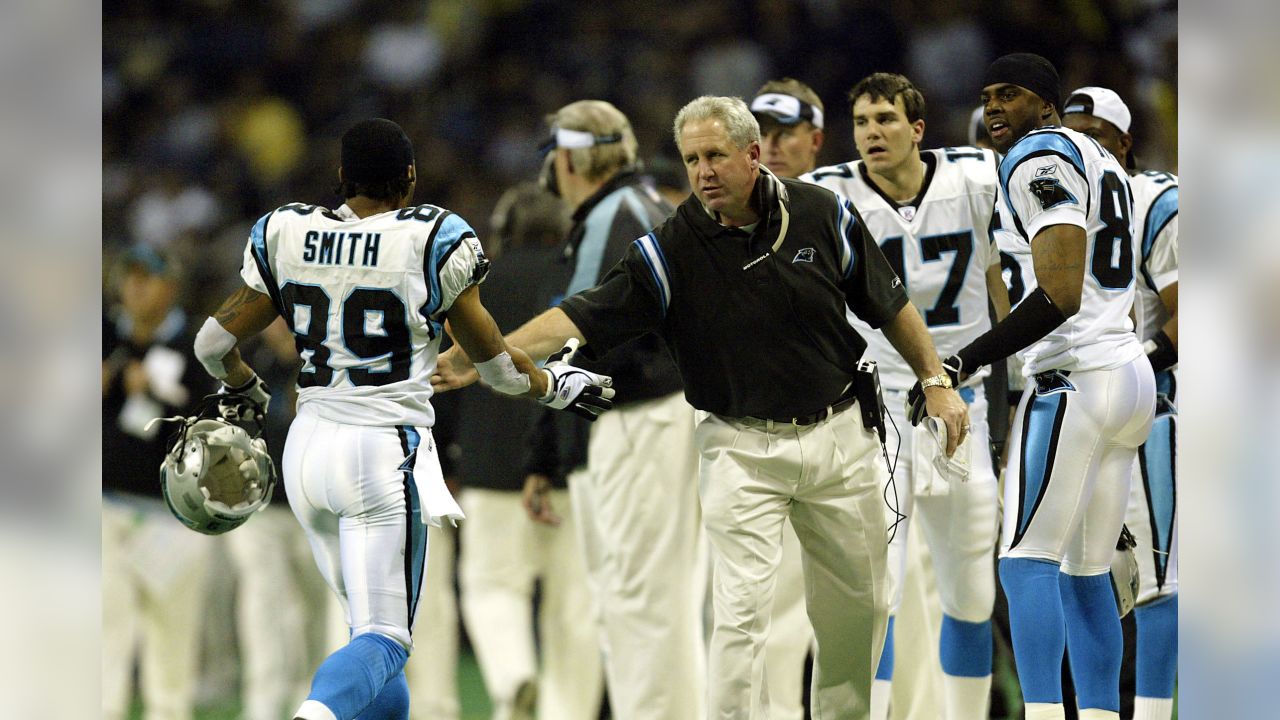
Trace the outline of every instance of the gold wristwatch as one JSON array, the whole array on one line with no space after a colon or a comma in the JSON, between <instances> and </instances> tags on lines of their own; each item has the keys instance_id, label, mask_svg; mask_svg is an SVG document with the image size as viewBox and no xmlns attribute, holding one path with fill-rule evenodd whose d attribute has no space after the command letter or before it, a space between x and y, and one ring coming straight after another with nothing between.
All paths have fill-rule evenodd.
<instances>
[{"instance_id":1,"label":"gold wristwatch","mask_svg":"<svg viewBox=\"0 0 1280 720\"><path fill-rule=\"evenodd\" d=\"M932 387L942 387L948 389L954 388L950 376L945 372L926 378L921 381L921 388L926 389Z\"/></svg>"}]
</instances>

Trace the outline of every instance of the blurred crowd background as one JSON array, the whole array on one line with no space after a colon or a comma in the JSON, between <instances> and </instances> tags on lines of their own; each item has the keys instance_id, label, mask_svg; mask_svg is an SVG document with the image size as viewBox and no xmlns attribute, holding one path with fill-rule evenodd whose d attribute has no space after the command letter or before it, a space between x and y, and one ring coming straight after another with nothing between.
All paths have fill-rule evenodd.
<instances>
[{"instance_id":1,"label":"blurred crowd background","mask_svg":"<svg viewBox=\"0 0 1280 720\"><path fill-rule=\"evenodd\" d=\"M358 119L381 115L401 123L415 143L419 181L415 200L444 206L467 218L485 240L489 214L502 190L537 173L547 114L578 98L608 99L630 117L649 168L680 172L669 127L678 108L699 94L750 96L767 79L791 75L817 89L827 107L827 138L820 165L854 158L846 93L858 79L876 70L903 71L923 89L929 102L925 146L966 144L966 127L988 61L1008 51L1036 51L1058 64L1065 93L1081 85L1110 86L1127 99L1134 113L1140 165L1177 171L1177 3L1167 0L901 0L690 0L672 5L641 0L431 0L124 0L103 5L103 235L105 268L121 249L138 243L170 251L189 269L183 302L191 312L207 312L234 282L248 228L267 211L293 200L334 206L339 133Z\"/></svg>"}]
</instances>

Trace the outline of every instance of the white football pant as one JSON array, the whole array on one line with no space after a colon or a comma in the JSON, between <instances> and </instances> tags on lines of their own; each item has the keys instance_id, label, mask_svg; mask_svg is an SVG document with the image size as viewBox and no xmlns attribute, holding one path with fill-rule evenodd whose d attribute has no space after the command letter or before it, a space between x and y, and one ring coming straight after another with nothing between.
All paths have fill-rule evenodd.
<instances>
[{"instance_id":1,"label":"white football pant","mask_svg":"<svg viewBox=\"0 0 1280 720\"><path fill-rule=\"evenodd\" d=\"M1001 557L1033 558L1061 564L1062 572L1083 577L1108 573L1128 504L1130 477L1137 450L1150 433L1155 404L1155 382L1149 361L1143 357L1111 370L1042 373L1026 387L1016 413L1006 474Z\"/></svg>"},{"instance_id":2,"label":"white football pant","mask_svg":"<svg viewBox=\"0 0 1280 720\"><path fill-rule=\"evenodd\" d=\"M342 424L318 418L304 406L291 425L283 456L283 475L291 507L307 535L317 565L324 580L339 598L353 636L368 632L381 633L412 649L411 633L425 572L427 532L420 519L418 495L411 472L441 472L429 428L362 426Z\"/></svg>"}]
</instances>

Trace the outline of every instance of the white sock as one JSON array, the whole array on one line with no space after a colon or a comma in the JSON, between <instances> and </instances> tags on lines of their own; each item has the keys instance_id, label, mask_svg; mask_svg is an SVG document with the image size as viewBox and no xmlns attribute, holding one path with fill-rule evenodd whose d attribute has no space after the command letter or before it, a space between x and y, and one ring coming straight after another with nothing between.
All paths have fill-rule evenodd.
<instances>
[{"instance_id":1,"label":"white sock","mask_svg":"<svg viewBox=\"0 0 1280 720\"><path fill-rule=\"evenodd\" d=\"M1134 720L1172 720L1173 698L1155 698L1136 696L1135 704Z\"/></svg>"},{"instance_id":2,"label":"white sock","mask_svg":"<svg viewBox=\"0 0 1280 720\"><path fill-rule=\"evenodd\" d=\"M1026 720L1065 720L1065 709L1063 704L1059 703L1026 703L1024 707Z\"/></svg>"},{"instance_id":3,"label":"white sock","mask_svg":"<svg viewBox=\"0 0 1280 720\"><path fill-rule=\"evenodd\" d=\"M1119 720L1119 714L1118 712L1092 708L1079 709L1079 720Z\"/></svg>"},{"instance_id":4,"label":"white sock","mask_svg":"<svg viewBox=\"0 0 1280 720\"><path fill-rule=\"evenodd\" d=\"M871 720L888 720L891 696L892 684L890 680L874 679L871 691Z\"/></svg>"},{"instance_id":5,"label":"white sock","mask_svg":"<svg viewBox=\"0 0 1280 720\"><path fill-rule=\"evenodd\" d=\"M325 705L315 700L307 699L302 704L299 709L295 712L295 718L300 718L306 720L336 720L335 714Z\"/></svg>"},{"instance_id":6,"label":"white sock","mask_svg":"<svg viewBox=\"0 0 1280 720\"><path fill-rule=\"evenodd\" d=\"M988 709L992 676L988 675L980 678L956 676L943 674L946 717L950 720L969 720L975 718L987 718L989 714Z\"/></svg>"}]
</instances>

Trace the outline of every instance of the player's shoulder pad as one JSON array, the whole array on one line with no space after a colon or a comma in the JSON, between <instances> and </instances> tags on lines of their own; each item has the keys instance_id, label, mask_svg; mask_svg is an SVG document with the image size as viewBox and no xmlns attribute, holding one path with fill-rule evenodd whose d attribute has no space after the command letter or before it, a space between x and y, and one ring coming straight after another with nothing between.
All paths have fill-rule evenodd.
<instances>
[{"instance_id":1,"label":"player's shoulder pad","mask_svg":"<svg viewBox=\"0 0 1280 720\"><path fill-rule=\"evenodd\" d=\"M799 176L797 180L804 182L818 185L829 189L847 182L859 177L859 173L857 167L860 161L852 161L820 167Z\"/></svg>"},{"instance_id":2,"label":"player's shoulder pad","mask_svg":"<svg viewBox=\"0 0 1280 720\"><path fill-rule=\"evenodd\" d=\"M1000 165L1000 181L1003 188L1007 190L1009 179L1018 167L1028 161L1040 157L1052 156L1064 160L1079 173L1080 177L1087 178L1084 155L1076 140L1069 135L1073 131L1058 127L1048 127L1035 130L1018 140L1006 155Z\"/></svg>"},{"instance_id":3,"label":"player's shoulder pad","mask_svg":"<svg viewBox=\"0 0 1280 720\"><path fill-rule=\"evenodd\" d=\"M994 193L999 181L999 158L993 150L972 146L957 146L920 151L922 155L929 154L935 157L936 172L949 172L956 173L969 185L975 185Z\"/></svg>"},{"instance_id":4,"label":"player's shoulder pad","mask_svg":"<svg viewBox=\"0 0 1280 720\"><path fill-rule=\"evenodd\" d=\"M339 221L341 218L329 208L318 205L296 202L286 204L277 208L273 213L281 218L295 219L296 218L304 218L318 212L323 216L331 220Z\"/></svg>"}]
</instances>

